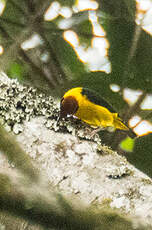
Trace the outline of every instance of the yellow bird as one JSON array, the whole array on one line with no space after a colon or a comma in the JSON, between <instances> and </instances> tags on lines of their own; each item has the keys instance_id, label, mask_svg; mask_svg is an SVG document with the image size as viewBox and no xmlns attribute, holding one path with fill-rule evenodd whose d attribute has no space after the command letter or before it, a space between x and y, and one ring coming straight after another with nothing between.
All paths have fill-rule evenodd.
<instances>
[{"instance_id":1,"label":"yellow bird","mask_svg":"<svg viewBox=\"0 0 152 230\"><path fill-rule=\"evenodd\" d=\"M89 89L81 87L77 87L77 88L70 89L70 90L66 92L61 100L60 109L60 118L66 117L68 115L73 115L77 117L77 118L90 125L91 126L104 128L108 127L112 127L115 129L125 130L129 130L129 128L123 123L121 119L111 106L103 99L93 91Z\"/></svg>"}]
</instances>

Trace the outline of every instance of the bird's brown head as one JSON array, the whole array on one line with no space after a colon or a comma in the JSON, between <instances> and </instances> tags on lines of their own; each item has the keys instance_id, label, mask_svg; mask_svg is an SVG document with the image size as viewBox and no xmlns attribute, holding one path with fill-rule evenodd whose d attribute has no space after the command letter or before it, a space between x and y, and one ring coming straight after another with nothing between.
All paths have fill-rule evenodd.
<instances>
[{"instance_id":1,"label":"bird's brown head","mask_svg":"<svg viewBox=\"0 0 152 230\"><path fill-rule=\"evenodd\" d=\"M69 97L62 98L60 104L60 118L63 118L67 116L68 115L73 115L77 112L78 108L78 103L75 97L73 96L67 96Z\"/></svg>"}]
</instances>

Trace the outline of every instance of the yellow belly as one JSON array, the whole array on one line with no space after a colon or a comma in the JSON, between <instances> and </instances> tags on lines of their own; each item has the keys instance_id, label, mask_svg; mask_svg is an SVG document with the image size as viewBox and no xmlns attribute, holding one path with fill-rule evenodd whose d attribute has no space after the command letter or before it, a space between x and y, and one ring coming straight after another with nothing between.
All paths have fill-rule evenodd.
<instances>
[{"instance_id":1,"label":"yellow belly","mask_svg":"<svg viewBox=\"0 0 152 230\"><path fill-rule=\"evenodd\" d=\"M75 115L77 117L81 120L92 126L99 127L104 127L113 126L113 114L110 112L105 108L101 106L97 105L94 104L90 102L91 103L84 103L84 100L83 103L79 108Z\"/></svg>"}]
</instances>

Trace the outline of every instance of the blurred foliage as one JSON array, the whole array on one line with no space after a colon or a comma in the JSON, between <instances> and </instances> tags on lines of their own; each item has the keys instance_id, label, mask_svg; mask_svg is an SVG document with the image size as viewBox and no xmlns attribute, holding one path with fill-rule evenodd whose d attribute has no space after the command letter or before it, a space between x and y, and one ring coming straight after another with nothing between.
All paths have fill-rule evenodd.
<instances>
[{"instance_id":1,"label":"blurred foliage","mask_svg":"<svg viewBox=\"0 0 152 230\"><path fill-rule=\"evenodd\" d=\"M5 52L1 57L0 63L3 69L7 72L10 77L17 75L20 80L33 84L41 90L49 92L54 92L57 96L61 96L65 89L76 85L82 85L97 90L103 96L121 113L124 108L124 105L128 106L124 101L121 94L123 88L128 87L134 89L141 89L151 94L152 76L151 78L152 67L151 63L152 57L152 37L140 28L140 35L136 37L136 33L137 27L135 23L136 11L135 1L131 0L127 1L120 0L116 2L111 0L107 2L106 0L97 1L99 5L97 12L99 22L103 27L106 33L106 37L109 43L108 57L112 66L112 72L108 74L104 72L89 72L87 67L80 61L74 50L63 38L63 32L69 29L77 33L80 43L87 48L91 45L92 37L94 39L93 28L88 16L89 11L75 12L71 17L66 19L59 15L54 20L48 21L44 21L44 15L50 4L49 0L41 1L22 1L12 0L8 0L4 11L0 18L0 25L1 35L0 40ZM30 38L34 34L39 34L42 40L42 42L34 48L34 52L23 50L21 47L22 42ZM121 93L113 93L108 86L113 83L118 84L121 88ZM60 7L65 6L72 8L76 1L59 1ZM11 63L20 63L22 70L22 77L20 76L19 67L15 69ZM65 29L60 29L59 24L65 20ZM47 56L46 61L41 57L45 55ZM43 76L43 85L41 79ZM27 65L29 66L27 71Z\"/></svg>"},{"instance_id":2,"label":"blurred foliage","mask_svg":"<svg viewBox=\"0 0 152 230\"><path fill-rule=\"evenodd\" d=\"M5 7L4 11L0 17L0 43L4 48L4 52L1 56L0 63L1 69L7 72L8 76L12 78L17 77L21 81L33 85L49 94L61 97L64 91L68 88L81 85L93 89L110 102L112 106L116 109L126 122L133 116L137 114L151 121L151 113L147 110L141 110L140 106L146 95L152 93L152 79L151 75L152 71L152 37L139 26L135 24L136 12L136 2L133 0L126 1L122 0L117 1L109 0L98 0L98 8L96 12L99 24L104 28L105 33L105 37L109 43L109 47L107 51L107 56L111 64L111 73L107 73L103 71L90 72L88 66L81 62L73 46L64 40L63 34L68 30L74 31L77 35L80 43L86 52L92 45L92 39L101 36L96 36L93 31L93 26L89 18L90 11L88 10L74 12L72 7L77 1L72 0L62 1L58 1L59 5L59 12L54 19L45 22L44 17L49 5L51 8L55 1L50 2L49 0L28 1L8 0ZM130 107L124 100L122 94L124 88L139 89L143 91L143 97L134 107ZM33 35L38 35L40 40L38 44L33 48L27 49L23 49L21 45L26 41L32 38ZM71 17L64 18L60 12L63 8L67 7L72 13ZM120 86L120 92L114 92L109 88L112 83Z\"/></svg>"},{"instance_id":3,"label":"blurred foliage","mask_svg":"<svg viewBox=\"0 0 152 230\"><path fill-rule=\"evenodd\" d=\"M57 1L64 6L67 6L72 7L74 5L75 1L76 0L63 0L65 1L62 0Z\"/></svg>"},{"instance_id":4,"label":"blurred foliage","mask_svg":"<svg viewBox=\"0 0 152 230\"><path fill-rule=\"evenodd\" d=\"M136 167L145 173L149 176L152 177L152 169L151 165L152 159L152 134L147 135L142 137L140 137L135 140L135 144L133 152L131 153L126 154L127 160Z\"/></svg>"},{"instance_id":5,"label":"blurred foliage","mask_svg":"<svg viewBox=\"0 0 152 230\"><path fill-rule=\"evenodd\" d=\"M11 63L8 73L8 74L10 77L11 78L19 78L17 79L22 80L23 74L23 69L22 65L21 65L17 63Z\"/></svg>"},{"instance_id":6,"label":"blurred foliage","mask_svg":"<svg viewBox=\"0 0 152 230\"><path fill-rule=\"evenodd\" d=\"M60 64L63 68L66 66L65 70L66 76L70 79L77 79L77 77L82 75L85 71L84 65L78 59L75 52L71 46L62 38L64 37L59 37L56 41L56 38L52 40L52 45L54 48L54 52L55 52L58 59L61 64Z\"/></svg>"},{"instance_id":7,"label":"blurred foliage","mask_svg":"<svg viewBox=\"0 0 152 230\"><path fill-rule=\"evenodd\" d=\"M85 21L85 19L81 20L81 21L76 27L75 25L75 29L74 27L75 31L77 34L79 38L80 44L85 45L86 49L87 48L91 46L92 36L92 30L93 30L91 22L90 22L87 17Z\"/></svg>"}]
</instances>

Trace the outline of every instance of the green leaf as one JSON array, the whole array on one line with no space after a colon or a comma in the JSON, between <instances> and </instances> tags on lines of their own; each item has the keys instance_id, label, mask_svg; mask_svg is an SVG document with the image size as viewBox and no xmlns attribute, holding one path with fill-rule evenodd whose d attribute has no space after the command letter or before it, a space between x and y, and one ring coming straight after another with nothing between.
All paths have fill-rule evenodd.
<instances>
[{"instance_id":1,"label":"green leaf","mask_svg":"<svg viewBox=\"0 0 152 230\"><path fill-rule=\"evenodd\" d=\"M23 78L23 69L22 65L15 62L13 63L12 63L8 72L8 76L11 78L17 78L18 80L22 80Z\"/></svg>"},{"instance_id":2,"label":"green leaf","mask_svg":"<svg viewBox=\"0 0 152 230\"><path fill-rule=\"evenodd\" d=\"M128 137L120 143L120 147L125 151L128 152L132 152L134 147L134 139L133 139L129 137Z\"/></svg>"}]
</instances>

